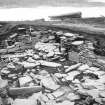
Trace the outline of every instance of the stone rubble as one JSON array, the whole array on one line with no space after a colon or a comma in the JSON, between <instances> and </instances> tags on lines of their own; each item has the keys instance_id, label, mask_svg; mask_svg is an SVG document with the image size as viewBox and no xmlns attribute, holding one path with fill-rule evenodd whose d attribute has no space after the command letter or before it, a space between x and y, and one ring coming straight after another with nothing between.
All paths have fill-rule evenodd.
<instances>
[{"instance_id":1,"label":"stone rubble","mask_svg":"<svg viewBox=\"0 0 105 105\"><path fill-rule=\"evenodd\" d=\"M0 105L104 105L105 103L105 67L104 69L105 59L99 59L93 50L95 49L92 42L84 40L82 38L84 38L76 34L68 32L49 30L43 31L45 30L39 31L34 29L34 26L33 28L33 32L29 32L29 33L25 35L22 33L13 33L7 38L11 40L15 39L16 42L12 45L7 46L7 50L6 48L0 49L0 54L1 52L0 59L1 57L0 66ZM24 30L24 27L18 27L17 31L21 30ZM17 42L18 47L19 48L13 47L15 46ZM78 40L78 38L81 38L81 39L82 40Z\"/></svg>"}]
</instances>

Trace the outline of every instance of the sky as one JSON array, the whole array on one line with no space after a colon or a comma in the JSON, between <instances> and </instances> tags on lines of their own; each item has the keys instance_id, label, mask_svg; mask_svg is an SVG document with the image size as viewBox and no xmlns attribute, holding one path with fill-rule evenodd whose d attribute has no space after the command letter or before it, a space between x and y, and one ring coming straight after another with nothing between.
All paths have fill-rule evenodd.
<instances>
[{"instance_id":1,"label":"sky","mask_svg":"<svg viewBox=\"0 0 105 105\"><path fill-rule=\"evenodd\" d=\"M48 16L59 15L74 12L81 11L83 15L83 17L90 17L105 16L105 0L0 0L0 21L12 21L19 20L33 20L37 19L44 18L48 19Z\"/></svg>"},{"instance_id":2,"label":"sky","mask_svg":"<svg viewBox=\"0 0 105 105\"><path fill-rule=\"evenodd\" d=\"M79 5L79 7L84 6L105 6L105 0L0 0L0 6L3 7L9 7L7 8L16 7L27 7L25 8L29 7L44 6L74 6L78 7Z\"/></svg>"}]
</instances>

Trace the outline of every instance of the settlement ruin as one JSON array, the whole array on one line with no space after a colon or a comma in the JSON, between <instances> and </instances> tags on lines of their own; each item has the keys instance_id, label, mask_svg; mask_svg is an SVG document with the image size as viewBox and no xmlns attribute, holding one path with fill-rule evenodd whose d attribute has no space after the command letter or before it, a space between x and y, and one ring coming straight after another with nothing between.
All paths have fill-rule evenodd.
<instances>
[{"instance_id":1,"label":"settlement ruin","mask_svg":"<svg viewBox=\"0 0 105 105\"><path fill-rule=\"evenodd\" d=\"M0 105L105 105L105 17L89 18L82 18L82 14L79 12L76 13L68 14L60 16L50 17L53 21L44 21L43 19L38 21L10 22L1 22L0 25Z\"/></svg>"}]
</instances>

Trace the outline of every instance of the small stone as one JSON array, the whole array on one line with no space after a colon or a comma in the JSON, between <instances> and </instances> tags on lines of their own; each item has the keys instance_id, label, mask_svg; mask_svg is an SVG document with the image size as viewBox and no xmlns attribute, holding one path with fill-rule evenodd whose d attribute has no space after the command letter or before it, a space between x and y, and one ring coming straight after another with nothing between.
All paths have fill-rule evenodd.
<instances>
[{"instance_id":1,"label":"small stone","mask_svg":"<svg viewBox=\"0 0 105 105\"><path fill-rule=\"evenodd\" d=\"M97 62L101 64L105 64L105 60L103 59L97 59Z\"/></svg>"},{"instance_id":2,"label":"small stone","mask_svg":"<svg viewBox=\"0 0 105 105\"><path fill-rule=\"evenodd\" d=\"M74 105L74 102L71 102L67 100L64 101L60 103L56 103L55 105Z\"/></svg>"},{"instance_id":3,"label":"small stone","mask_svg":"<svg viewBox=\"0 0 105 105\"><path fill-rule=\"evenodd\" d=\"M101 68L94 67L90 67L89 70L94 71L99 71L100 69Z\"/></svg>"},{"instance_id":4,"label":"small stone","mask_svg":"<svg viewBox=\"0 0 105 105\"><path fill-rule=\"evenodd\" d=\"M83 88L86 89L91 90L92 89L96 89L96 87L92 85L88 85L82 84Z\"/></svg>"},{"instance_id":5,"label":"small stone","mask_svg":"<svg viewBox=\"0 0 105 105\"><path fill-rule=\"evenodd\" d=\"M47 57L53 57L54 56L54 52L51 52L47 54Z\"/></svg>"},{"instance_id":6,"label":"small stone","mask_svg":"<svg viewBox=\"0 0 105 105\"><path fill-rule=\"evenodd\" d=\"M87 94L93 97L94 98L98 98L99 96L99 91L96 89L91 89L93 90L88 90L85 92L89 93Z\"/></svg>"},{"instance_id":7,"label":"small stone","mask_svg":"<svg viewBox=\"0 0 105 105\"><path fill-rule=\"evenodd\" d=\"M36 71L36 69L31 69L32 73L35 73Z\"/></svg>"},{"instance_id":8,"label":"small stone","mask_svg":"<svg viewBox=\"0 0 105 105\"><path fill-rule=\"evenodd\" d=\"M75 62L79 63L80 61L80 57L78 53L79 52L74 51L70 51L69 53L68 51L69 56L69 60Z\"/></svg>"},{"instance_id":9,"label":"small stone","mask_svg":"<svg viewBox=\"0 0 105 105\"><path fill-rule=\"evenodd\" d=\"M60 59L61 63L62 62L66 61L65 57L64 59Z\"/></svg>"},{"instance_id":10,"label":"small stone","mask_svg":"<svg viewBox=\"0 0 105 105\"><path fill-rule=\"evenodd\" d=\"M42 76L48 76L49 74L46 70L42 70L38 73Z\"/></svg>"},{"instance_id":11,"label":"small stone","mask_svg":"<svg viewBox=\"0 0 105 105\"><path fill-rule=\"evenodd\" d=\"M53 36L49 36L48 39L51 40L55 39L55 37Z\"/></svg>"},{"instance_id":12,"label":"small stone","mask_svg":"<svg viewBox=\"0 0 105 105\"><path fill-rule=\"evenodd\" d=\"M45 104L48 105L56 105L56 104L55 100L50 100Z\"/></svg>"},{"instance_id":13,"label":"small stone","mask_svg":"<svg viewBox=\"0 0 105 105\"><path fill-rule=\"evenodd\" d=\"M47 56L46 54L43 54L43 59L46 60Z\"/></svg>"},{"instance_id":14,"label":"small stone","mask_svg":"<svg viewBox=\"0 0 105 105\"><path fill-rule=\"evenodd\" d=\"M66 100L64 101L63 101L62 105L74 105L74 102L71 102Z\"/></svg>"},{"instance_id":15,"label":"small stone","mask_svg":"<svg viewBox=\"0 0 105 105\"><path fill-rule=\"evenodd\" d=\"M89 67L87 64L85 64L81 66L78 68L78 70L83 71L90 68Z\"/></svg>"},{"instance_id":16,"label":"small stone","mask_svg":"<svg viewBox=\"0 0 105 105\"><path fill-rule=\"evenodd\" d=\"M99 93L100 96L105 98L105 91L103 91Z\"/></svg>"},{"instance_id":17,"label":"small stone","mask_svg":"<svg viewBox=\"0 0 105 105\"><path fill-rule=\"evenodd\" d=\"M74 37L75 35L71 33L64 33L64 36L69 37Z\"/></svg>"},{"instance_id":18,"label":"small stone","mask_svg":"<svg viewBox=\"0 0 105 105\"><path fill-rule=\"evenodd\" d=\"M8 81L6 80L4 80L0 78L0 89L2 89L8 86Z\"/></svg>"},{"instance_id":19,"label":"small stone","mask_svg":"<svg viewBox=\"0 0 105 105\"><path fill-rule=\"evenodd\" d=\"M63 35L63 32L61 31L59 31L55 33L59 36Z\"/></svg>"},{"instance_id":20,"label":"small stone","mask_svg":"<svg viewBox=\"0 0 105 105\"><path fill-rule=\"evenodd\" d=\"M101 79L103 75L104 78L105 72L103 71L95 71L94 74L98 75Z\"/></svg>"},{"instance_id":21,"label":"small stone","mask_svg":"<svg viewBox=\"0 0 105 105\"><path fill-rule=\"evenodd\" d=\"M47 96L46 95L42 95L40 96L41 100L44 100L42 101L47 102L49 100Z\"/></svg>"},{"instance_id":22,"label":"small stone","mask_svg":"<svg viewBox=\"0 0 105 105\"><path fill-rule=\"evenodd\" d=\"M36 100L23 99L15 99L13 103L13 105L36 105L37 104Z\"/></svg>"},{"instance_id":23,"label":"small stone","mask_svg":"<svg viewBox=\"0 0 105 105\"><path fill-rule=\"evenodd\" d=\"M7 66L7 68L14 68L15 70L15 65L14 67L13 63L9 63Z\"/></svg>"},{"instance_id":24,"label":"small stone","mask_svg":"<svg viewBox=\"0 0 105 105\"><path fill-rule=\"evenodd\" d=\"M84 43L84 41L75 41L70 44L74 45L80 45Z\"/></svg>"},{"instance_id":25,"label":"small stone","mask_svg":"<svg viewBox=\"0 0 105 105\"><path fill-rule=\"evenodd\" d=\"M10 72L10 71L6 69L2 69L1 72L3 74L7 74L7 76Z\"/></svg>"},{"instance_id":26,"label":"small stone","mask_svg":"<svg viewBox=\"0 0 105 105\"><path fill-rule=\"evenodd\" d=\"M26 60L29 62L35 62L34 58L33 60L32 57L30 57Z\"/></svg>"},{"instance_id":27,"label":"small stone","mask_svg":"<svg viewBox=\"0 0 105 105\"><path fill-rule=\"evenodd\" d=\"M31 82L30 84L29 82L29 85L30 87L35 85L35 84Z\"/></svg>"},{"instance_id":28,"label":"small stone","mask_svg":"<svg viewBox=\"0 0 105 105\"><path fill-rule=\"evenodd\" d=\"M66 77L67 75L67 74L55 73L54 75L58 78Z\"/></svg>"},{"instance_id":29,"label":"small stone","mask_svg":"<svg viewBox=\"0 0 105 105\"><path fill-rule=\"evenodd\" d=\"M0 105L3 105L2 98L0 96Z\"/></svg>"},{"instance_id":30,"label":"small stone","mask_svg":"<svg viewBox=\"0 0 105 105\"><path fill-rule=\"evenodd\" d=\"M28 69L28 68L32 68L37 66L41 64L38 62L33 63L24 61L24 62L21 63L24 67Z\"/></svg>"},{"instance_id":31,"label":"small stone","mask_svg":"<svg viewBox=\"0 0 105 105\"><path fill-rule=\"evenodd\" d=\"M102 98L102 102L105 103L105 98Z\"/></svg>"},{"instance_id":32,"label":"small stone","mask_svg":"<svg viewBox=\"0 0 105 105\"><path fill-rule=\"evenodd\" d=\"M67 97L70 101L73 101L79 99L81 98L79 96L74 94L75 93L69 93Z\"/></svg>"},{"instance_id":33,"label":"small stone","mask_svg":"<svg viewBox=\"0 0 105 105\"><path fill-rule=\"evenodd\" d=\"M72 82L76 84L77 82L77 84L81 82L77 79L74 79L76 80L72 80L74 81Z\"/></svg>"},{"instance_id":34,"label":"small stone","mask_svg":"<svg viewBox=\"0 0 105 105\"><path fill-rule=\"evenodd\" d=\"M98 91L104 91L105 90L105 86L102 84L103 85L99 85L96 87L100 90Z\"/></svg>"},{"instance_id":35,"label":"small stone","mask_svg":"<svg viewBox=\"0 0 105 105\"><path fill-rule=\"evenodd\" d=\"M31 70L29 69L27 69L27 72L31 72Z\"/></svg>"},{"instance_id":36,"label":"small stone","mask_svg":"<svg viewBox=\"0 0 105 105\"><path fill-rule=\"evenodd\" d=\"M10 74L9 73L8 78L14 79L12 78L16 77L16 74Z\"/></svg>"},{"instance_id":37,"label":"small stone","mask_svg":"<svg viewBox=\"0 0 105 105\"><path fill-rule=\"evenodd\" d=\"M74 69L75 69L81 65L81 63L77 63L77 64L71 66L66 69L65 72L68 72Z\"/></svg>"},{"instance_id":38,"label":"small stone","mask_svg":"<svg viewBox=\"0 0 105 105\"><path fill-rule=\"evenodd\" d=\"M48 98L52 100L55 99L53 95L49 93L48 95L47 93Z\"/></svg>"},{"instance_id":39,"label":"small stone","mask_svg":"<svg viewBox=\"0 0 105 105\"><path fill-rule=\"evenodd\" d=\"M95 98L95 101L99 103L100 104L104 104L102 102L102 98Z\"/></svg>"},{"instance_id":40,"label":"small stone","mask_svg":"<svg viewBox=\"0 0 105 105\"><path fill-rule=\"evenodd\" d=\"M19 58L12 58L13 62L18 62L19 60Z\"/></svg>"},{"instance_id":41,"label":"small stone","mask_svg":"<svg viewBox=\"0 0 105 105\"><path fill-rule=\"evenodd\" d=\"M34 54L33 57L35 59L40 59L39 55Z\"/></svg>"},{"instance_id":42,"label":"small stone","mask_svg":"<svg viewBox=\"0 0 105 105\"><path fill-rule=\"evenodd\" d=\"M49 67L61 67L61 64L60 63L50 62L42 60L39 61L41 65Z\"/></svg>"},{"instance_id":43,"label":"small stone","mask_svg":"<svg viewBox=\"0 0 105 105\"><path fill-rule=\"evenodd\" d=\"M88 44L88 48L92 50L94 50L95 49L93 45L93 43L89 42L90 43L86 43Z\"/></svg>"},{"instance_id":44,"label":"small stone","mask_svg":"<svg viewBox=\"0 0 105 105\"><path fill-rule=\"evenodd\" d=\"M65 94L65 92L60 90L58 90L52 93L54 96L55 98L56 96L56 98L61 96Z\"/></svg>"},{"instance_id":45,"label":"small stone","mask_svg":"<svg viewBox=\"0 0 105 105\"><path fill-rule=\"evenodd\" d=\"M59 55L63 54L62 53L58 51L57 51L55 52L54 53L54 54Z\"/></svg>"}]
</instances>

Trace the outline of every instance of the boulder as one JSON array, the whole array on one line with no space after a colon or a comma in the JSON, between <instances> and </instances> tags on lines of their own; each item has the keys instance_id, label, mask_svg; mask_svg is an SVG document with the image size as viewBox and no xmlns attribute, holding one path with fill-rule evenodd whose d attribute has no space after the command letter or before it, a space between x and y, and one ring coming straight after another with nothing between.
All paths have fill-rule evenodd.
<instances>
[{"instance_id":1,"label":"boulder","mask_svg":"<svg viewBox=\"0 0 105 105\"><path fill-rule=\"evenodd\" d=\"M42 91L42 87L40 86L32 86L30 87L18 87L14 88L13 86L13 88L9 88L9 90L8 91L11 96L17 96L31 94L36 93Z\"/></svg>"},{"instance_id":2,"label":"boulder","mask_svg":"<svg viewBox=\"0 0 105 105\"><path fill-rule=\"evenodd\" d=\"M29 76L27 75L19 78L19 83L21 87L24 86L26 86L24 85L30 82L32 82L32 78Z\"/></svg>"},{"instance_id":3,"label":"boulder","mask_svg":"<svg viewBox=\"0 0 105 105\"><path fill-rule=\"evenodd\" d=\"M59 88L60 86L55 83L51 77L45 77L47 78L43 78L41 81L41 83L44 85L42 86L46 86L44 87L51 90L55 90Z\"/></svg>"},{"instance_id":4,"label":"boulder","mask_svg":"<svg viewBox=\"0 0 105 105\"><path fill-rule=\"evenodd\" d=\"M73 80L76 75L80 74L79 71L71 71L73 72L69 72L67 78L66 76L66 80Z\"/></svg>"}]
</instances>

